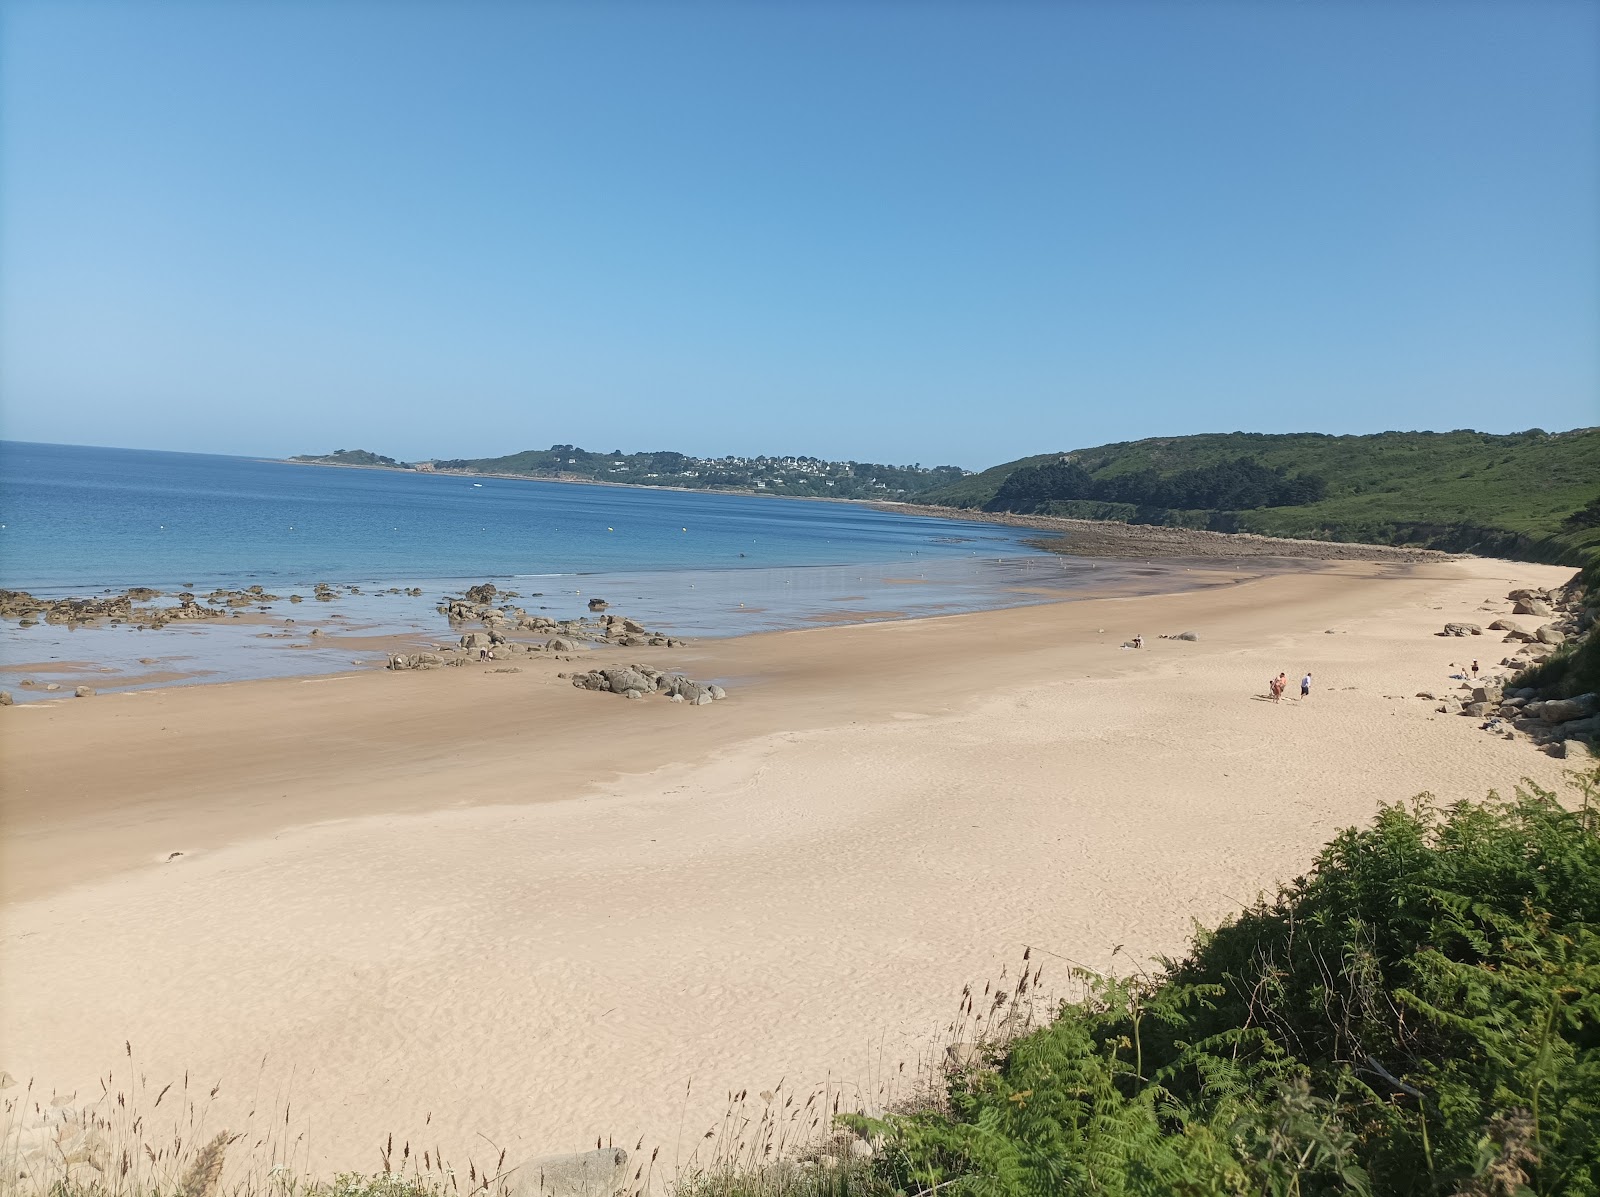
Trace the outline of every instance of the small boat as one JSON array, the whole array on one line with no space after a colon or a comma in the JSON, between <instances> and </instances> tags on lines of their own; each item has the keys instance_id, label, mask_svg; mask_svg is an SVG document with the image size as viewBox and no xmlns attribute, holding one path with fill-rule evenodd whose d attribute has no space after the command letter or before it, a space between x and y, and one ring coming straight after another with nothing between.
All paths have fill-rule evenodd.
<instances>
[{"instance_id":1,"label":"small boat","mask_svg":"<svg viewBox=\"0 0 1600 1197\"><path fill-rule=\"evenodd\" d=\"M470 485L475 488L481 488L483 484L475 483Z\"/></svg>"}]
</instances>

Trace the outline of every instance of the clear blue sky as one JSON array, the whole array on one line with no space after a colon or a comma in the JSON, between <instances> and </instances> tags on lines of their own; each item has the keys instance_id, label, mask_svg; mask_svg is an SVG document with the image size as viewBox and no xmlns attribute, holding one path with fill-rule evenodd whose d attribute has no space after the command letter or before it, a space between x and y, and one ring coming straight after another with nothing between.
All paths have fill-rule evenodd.
<instances>
[{"instance_id":1,"label":"clear blue sky","mask_svg":"<svg viewBox=\"0 0 1600 1197\"><path fill-rule=\"evenodd\" d=\"M0 38L0 434L17 439L267 454L361 446L404 457L492 454L571 441L597 449L782 452L981 467L1030 452L1201 430L1553 429L1600 423L1599 5L1592 3L909 3L176 3L7 0Z\"/></svg>"}]
</instances>

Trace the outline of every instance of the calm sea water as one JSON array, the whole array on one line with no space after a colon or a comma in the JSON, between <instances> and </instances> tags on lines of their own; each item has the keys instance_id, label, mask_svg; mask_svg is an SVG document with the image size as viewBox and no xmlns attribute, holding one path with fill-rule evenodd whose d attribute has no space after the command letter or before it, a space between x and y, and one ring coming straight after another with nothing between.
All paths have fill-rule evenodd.
<instances>
[{"instance_id":1,"label":"calm sea water","mask_svg":"<svg viewBox=\"0 0 1600 1197\"><path fill-rule=\"evenodd\" d=\"M584 616L590 596L606 597L615 610L677 635L708 636L1051 602L1074 588L1157 590L1185 585L1181 568L1081 561L1038 552L1025 543L1026 532L990 525L902 516L853 504L516 480L302 466L235 457L0 442L0 586L53 596L148 586L167 591L260 585L283 598L247 618L152 629L0 624L0 679L38 683L13 691L19 700L43 698L45 681L123 690L175 680L223 680L332 671L383 664L378 638L401 635L420 645L454 638L434 607L440 595L484 580L518 593L517 604L559 618ZM287 602L322 580L346 588L335 604ZM421 598L382 592L421 586Z\"/></svg>"},{"instance_id":2,"label":"calm sea water","mask_svg":"<svg viewBox=\"0 0 1600 1197\"><path fill-rule=\"evenodd\" d=\"M236 457L4 442L0 455L0 585L52 593L134 585L306 584L316 581L368 583L644 570L783 567L894 561L926 557L1021 554L1030 550L1008 529L900 517L852 504L504 479L471 480L455 476L301 466Z\"/></svg>"}]
</instances>

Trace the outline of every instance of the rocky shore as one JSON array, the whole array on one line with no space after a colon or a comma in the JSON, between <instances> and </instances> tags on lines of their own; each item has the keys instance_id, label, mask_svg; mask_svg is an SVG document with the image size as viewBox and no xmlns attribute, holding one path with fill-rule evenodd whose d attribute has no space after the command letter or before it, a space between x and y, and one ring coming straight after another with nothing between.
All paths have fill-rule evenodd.
<instances>
[{"instance_id":1,"label":"rocky shore","mask_svg":"<svg viewBox=\"0 0 1600 1197\"><path fill-rule=\"evenodd\" d=\"M991 512L913 504L877 503L879 509L898 514L1003 525L1057 533L1030 541L1039 548L1064 555L1087 557L1216 559L1281 558L1338 561L1364 561L1404 564L1451 559L1453 555L1431 550L1325 541L1276 538L1244 533L1223 533L1174 527Z\"/></svg>"},{"instance_id":2,"label":"rocky shore","mask_svg":"<svg viewBox=\"0 0 1600 1197\"><path fill-rule=\"evenodd\" d=\"M1487 625L1487 631L1503 633L1501 643L1518 645L1493 667L1474 670L1463 664L1456 694L1418 691L1417 698L1439 702L1436 711L1481 720L1481 730L1512 740L1525 737L1558 758L1587 757L1600 747L1600 697L1592 692L1569 697L1552 697L1535 685L1514 684L1569 641L1577 642L1592 634L1596 615L1575 583L1555 589L1517 588L1506 595L1510 616L1529 616L1546 621L1531 629L1513 618L1497 617ZM1438 636L1464 638L1485 636L1485 628L1473 623L1454 621L1445 624ZM1496 611L1496 604L1486 603L1482 610Z\"/></svg>"},{"instance_id":3,"label":"rocky shore","mask_svg":"<svg viewBox=\"0 0 1600 1197\"><path fill-rule=\"evenodd\" d=\"M266 594L259 586L247 591L218 591L204 597L205 601L188 591L177 593L177 606L135 606L161 597L161 592L141 587L133 587L119 594L82 598L73 597L54 599L39 598L26 591L0 590L0 618L15 619L23 626L33 626L39 622L69 626L120 625L125 623L144 628L159 628L172 621L228 618L237 609L278 601L278 596ZM207 602L224 604L208 606Z\"/></svg>"}]
</instances>

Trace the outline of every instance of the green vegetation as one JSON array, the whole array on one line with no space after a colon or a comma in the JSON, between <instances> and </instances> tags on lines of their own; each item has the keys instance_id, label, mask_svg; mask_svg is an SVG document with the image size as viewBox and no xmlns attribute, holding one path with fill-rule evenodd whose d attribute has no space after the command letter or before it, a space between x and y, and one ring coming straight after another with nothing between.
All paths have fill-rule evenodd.
<instances>
[{"instance_id":1,"label":"green vegetation","mask_svg":"<svg viewBox=\"0 0 1600 1197\"><path fill-rule=\"evenodd\" d=\"M812 457L741 457L699 458L672 451L595 453L575 446L557 444L546 450L529 450L501 457L473 459L445 459L433 463L438 470L585 479L620 483L694 489L737 489L795 496L842 498L910 498L936 487L947 486L966 475L956 466L895 465L825 460Z\"/></svg>"},{"instance_id":2,"label":"green vegetation","mask_svg":"<svg viewBox=\"0 0 1600 1197\"><path fill-rule=\"evenodd\" d=\"M720 1176L690 1188L709 1197L755 1194L1166 1195L1460 1194L1593 1194L1600 1191L1600 836L1592 809L1599 772L1580 778L1586 802L1574 813L1531 784L1510 800L1437 809L1426 799L1385 809L1367 830L1347 830L1328 845L1308 875L1195 943L1192 954L1155 975L1116 980L1084 974L1088 991L1045 1028L996 1048L989 1064L952 1077L944 1107L896 1117L843 1119L880 1146L873 1163L848 1170Z\"/></svg>"},{"instance_id":3,"label":"green vegetation","mask_svg":"<svg viewBox=\"0 0 1600 1197\"><path fill-rule=\"evenodd\" d=\"M1251 532L1277 536L1420 546L1577 564L1600 553L1600 428L1552 434L1536 429L1515 434L1393 432L1367 436L1215 434L1144 440L1029 458L993 468L921 497L924 502L963 507Z\"/></svg>"},{"instance_id":4,"label":"green vegetation","mask_svg":"<svg viewBox=\"0 0 1600 1197\"><path fill-rule=\"evenodd\" d=\"M1566 698L1585 693L1600 692L1600 635L1595 635L1594 625L1600 622L1600 554L1596 554L1575 581L1587 612L1590 627L1579 636L1569 640L1554 653L1516 677L1515 686L1537 688L1545 697Z\"/></svg>"},{"instance_id":5,"label":"green vegetation","mask_svg":"<svg viewBox=\"0 0 1600 1197\"><path fill-rule=\"evenodd\" d=\"M321 455L298 455L289 460L297 462L361 466L378 466L392 468L408 468L407 464L392 458L360 449L352 450L338 449L329 454Z\"/></svg>"}]
</instances>

